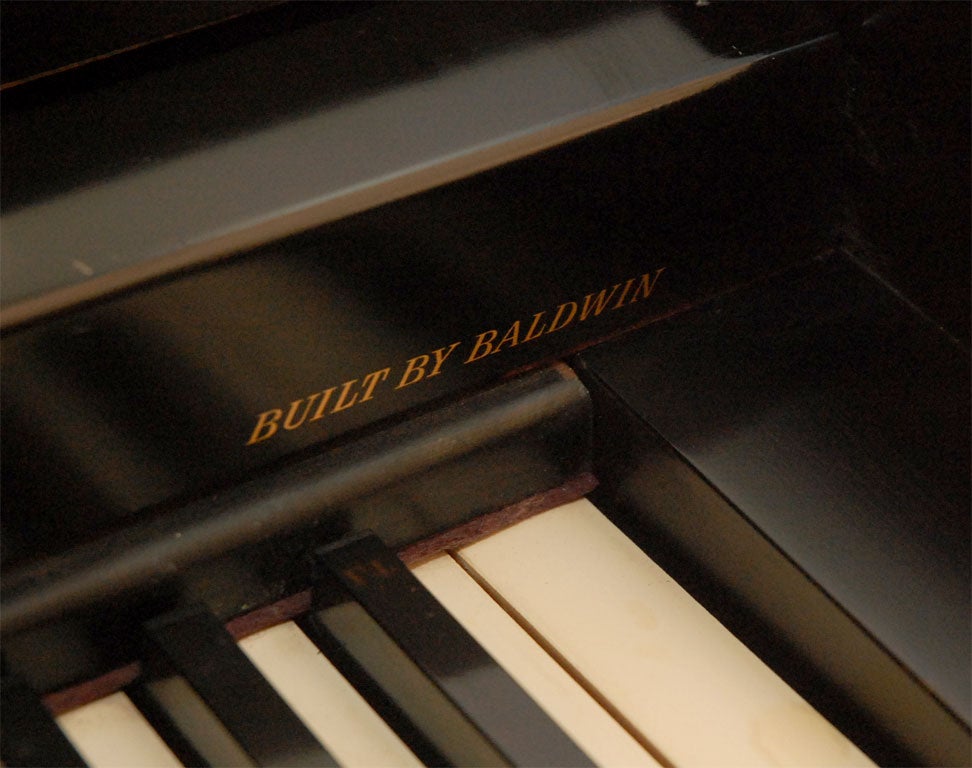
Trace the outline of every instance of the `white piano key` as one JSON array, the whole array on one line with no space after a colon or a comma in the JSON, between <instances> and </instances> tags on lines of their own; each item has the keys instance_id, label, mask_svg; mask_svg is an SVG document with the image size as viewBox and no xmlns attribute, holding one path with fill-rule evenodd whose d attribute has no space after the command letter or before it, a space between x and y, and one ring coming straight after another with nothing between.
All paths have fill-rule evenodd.
<instances>
[{"instance_id":1,"label":"white piano key","mask_svg":"<svg viewBox=\"0 0 972 768\"><path fill-rule=\"evenodd\" d=\"M420 766L419 761L294 623L288 622L255 634L241 641L240 646L254 664L339 763L350 768L370 766Z\"/></svg>"},{"instance_id":2,"label":"white piano key","mask_svg":"<svg viewBox=\"0 0 972 768\"><path fill-rule=\"evenodd\" d=\"M56 721L91 768L167 768L182 765L126 695L119 692L59 716Z\"/></svg>"},{"instance_id":3,"label":"white piano key","mask_svg":"<svg viewBox=\"0 0 972 768\"><path fill-rule=\"evenodd\" d=\"M442 555L411 569L415 575L484 648L551 717L596 764L608 766L659 766L658 762L552 658L450 557Z\"/></svg>"},{"instance_id":4,"label":"white piano key","mask_svg":"<svg viewBox=\"0 0 972 768\"><path fill-rule=\"evenodd\" d=\"M697 603L585 499L536 516L460 550L455 557L531 627L532 632L604 698L670 763L677 766L831 766L872 765L868 759Z\"/></svg>"}]
</instances>

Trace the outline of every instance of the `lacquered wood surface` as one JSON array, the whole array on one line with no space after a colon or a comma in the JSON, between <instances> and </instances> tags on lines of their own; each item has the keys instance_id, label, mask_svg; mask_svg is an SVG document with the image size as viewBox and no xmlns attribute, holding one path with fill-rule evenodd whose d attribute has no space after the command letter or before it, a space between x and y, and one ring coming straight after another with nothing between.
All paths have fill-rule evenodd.
<instances>
[{"instance_id":1,"label":"lacquered wood surface","mask_svg":"<svg viewBox=\"0 0 972 768\"><path fill-rule=\"evenodd\" d=\"M882 723L933 762L960 762L968 747L969 687L969 352L881 283L843 258L831 258L752 290L738 292L651 327L621 343L602 347L583 356L593 387L606 386L601 414L605 498L617 503L650 551L653 535L659 548L674 547L699 573L700 584L708 576L763 617L797 658L807 660Z\"/></svg>"},{"instance_id":2,"label":"lacquered wood surface","mask_svg":"<svg viewBox=\"0 0 972 768\"><path fill-rule=\"evenodd\" d=\"M687 97L769 55L834 31L831 16L811 6L783 11L766 8L759 18L744 11L674 10L655 4L525 5L514 10L488 4L453 9L450 5L290 5L196 32L197 46L169 44L156 58L138 61L152 51L132 51L80 69L10 88L5 92L3 205L6 246L3 307L68 287L90 298L99 284L116 288L125 281L103 281L104 275L141 263L163 260L145 274L159 274L304 229L494 165L577 135L576 118L605 113L600 126ZM74 10L79 19L108 33L114 17L96 6ZM230 35L241 24L264 25L263 35ZM609 117L614 106L644 102ZM165 23L179 27L177 5ZM483 149L509 147L477 161ZM390 189L385 182L396 177L406 181Z\"/></svg>"}]
</instances>

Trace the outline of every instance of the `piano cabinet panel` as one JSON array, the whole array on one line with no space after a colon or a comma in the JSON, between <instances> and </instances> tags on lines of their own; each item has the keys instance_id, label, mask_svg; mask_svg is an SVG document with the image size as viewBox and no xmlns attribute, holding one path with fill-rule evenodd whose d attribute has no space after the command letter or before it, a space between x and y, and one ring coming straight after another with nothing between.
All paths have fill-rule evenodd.
<instances>
[{"instance_id":1,"label":"piano cabinet panel","mask_svg":"<svg viewBox=\"0 0 972 768\"><path fill-rule=\"evenodd\" d=\"M809 257L828 242L843 146L841 54L823 14L810 5L766 13L764 26L744 17L733 42L698 35L689 17L722 11L638 4L525 4L518 6L373 4L259 41L70 91L31 96L46 80L5 89L3 127L3 339L4 560L51 554L158 505L213 492L384 421L433 406L695 300ZM439 372L402 386L409 362L459 343ZM494 331L496 353L472 359L479 336ZM644 274L656 279L650 296L631 301ZM574 321L552 323L560 306Z\"/></svg>"},{"instance_id":2,"label":"piano cabinet panel","mask_svg":"<svg viewBox=\"0 0 972 768\"><path fill-rule=\"evenodd\" d=\"M970 677L969 354L948 335L846 256L835 256L784 275L757 290L740 290L582 355L579 367L595 401L597 498L632 536L812 701L887 763L961 765L969 761Z\"/></svg>"},{"instance_id":3,"label":"piano cabinet panel","mask_svg":"<svg viewBox=\"0 0 972 768\"><path fill-rule=\"evenodd\" d=\"M2 629L5 658L45 694L114 669L136 675L134 626L162 610L201 598L224 621L307 587L301 559L310 547L370 526L398 548L510 504L526 508L590 491L593 454L602 505L627 532L869 753L887 764L968 762L968 354L953 339L968 338L968 12L963 5L815 5L478 4L460 24L462 4L324 6L291 4L255 17L285 19L268 37L201 30L4 91L4 556ZM649 304L580 325L441 377L371 412L350 409L323 435L294 432L258 457L245 445L256 413L391 363L534 315L661 267L666 270ZM580 355L578 366L595 400L564 371L518 375L635 326L649 326ZM862 508L870 517L834 547L837 581L811 557ZM279 371L281 378L252 376L252 338ZM901 643L884 633L881 610L908 624ZM478 92L511 97L485 119ZM305 355L308 337L323 348L342 338L342 354ZM793 266L803 264L820 288L801 293ZM819 442L794 458L782 451L808 433ZM847 264L865 264L894 287L863 277ZM546 66L564 74L563 91L549 87ZM740 298L761 320L732 314ZM772 312L755 293L776 291ZM505 396L481 392L501 380ZM898 290L928 315L895 299Z\"/></svg>"}]
</instances>

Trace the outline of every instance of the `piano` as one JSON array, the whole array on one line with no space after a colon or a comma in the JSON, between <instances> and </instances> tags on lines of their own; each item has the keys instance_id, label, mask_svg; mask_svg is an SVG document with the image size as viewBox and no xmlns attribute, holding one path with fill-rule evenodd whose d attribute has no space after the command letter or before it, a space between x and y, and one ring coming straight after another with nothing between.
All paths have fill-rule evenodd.
<instances>
[{"instance_id":1,"label":"piano","mask_svg":"<svg viewBox=\"0 0 972 768\"><path fill-rule=\"evenodd\" d=\"M1 758L4 765L969 765L972 711L969 485L969 17L965 4L481 3L3 3L0 327L2 398Z\"/></svg>"}]
</instances>

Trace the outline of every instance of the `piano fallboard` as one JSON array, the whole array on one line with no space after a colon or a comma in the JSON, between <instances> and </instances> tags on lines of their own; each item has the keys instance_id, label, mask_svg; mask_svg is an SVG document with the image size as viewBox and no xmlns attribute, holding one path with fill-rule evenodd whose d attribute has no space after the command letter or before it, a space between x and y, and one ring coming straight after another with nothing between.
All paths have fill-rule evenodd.
<instances>
[{"instance_id":1,"label":"piano fallboard","mask_svg":"<svg viewBox=\"0 0 972 768\"><path fill-rule=\"evenodd\" d=\"M164 20L143 8L118 30L126 5L85 3L70 10L99 31L44 57L11 56L11 30L47 29L56 4L20 4L3 32L0 354L2 361L2 664L48 707L92 683L149 684L143 625L200 604L216 645L249 621L303 616L312 608L312 551L367 528L407 560L460 547L502 525L591 492L611 520L871 757L886 764L969 762L968 109L969 16L960 4L256 4L171 4Z\"/></svg>"}]
</instances>

